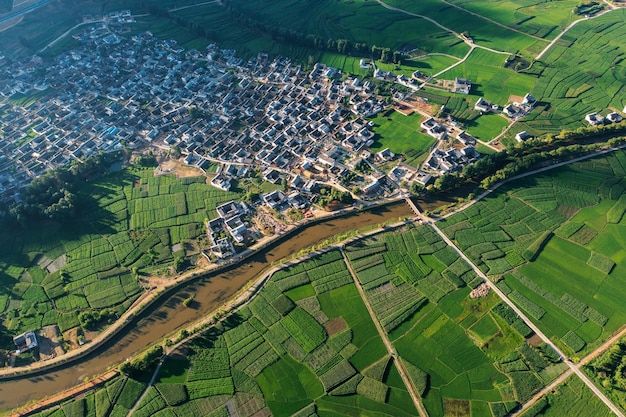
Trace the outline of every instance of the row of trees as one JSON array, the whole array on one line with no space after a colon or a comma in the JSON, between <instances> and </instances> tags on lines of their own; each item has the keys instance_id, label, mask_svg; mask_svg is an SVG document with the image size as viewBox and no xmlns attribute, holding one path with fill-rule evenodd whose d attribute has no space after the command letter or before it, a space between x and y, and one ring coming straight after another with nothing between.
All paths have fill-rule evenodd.
<instances>
[{"instance_id":1,"label":"row of trees","mask_svg":"<svg viewBox=\"0 0 626 417\"><path fill-rule=\"evenodd\" d=\"M222 3L230 20L252 31L260 33L270 37L274 40L297 46L339 53L345 55L352 55L367 56L385 63L401 63L402 53L387 47L382 47L361 42L356 42L346 39L339 39L325 38L315 34L304 33L288 27L267 24L260 20L253 18L227 0ZM141 1L148 12L154 15L171 19L178 25L185 27L195 34L215 41L219 41L219 34L213 28L205 26L201 23L180 16L153 2Z\"/></svg>"},{"instance_id":2,"label":"row of trees","mask_svg":"<svg viewBox=\"0 0 626 417\"><path fill-rule=\"evenodd\" d=\"M550 161L563 160L581 155L604 146L618 146L626 143L626 138L614 136L620 133L626 133L626 123L615 124L597 127L582 128L572 131L564 130L557 136L548 135L545 139L537 139L524 142L513 148L506 149L500 152L484 156L473 164L467 165L459 172L448 173L436 179L431 189L435 191L448 191L472 181L479 181L482 188L487 189L496 183L537 167L541 164ZM592 138L602 140L614 137L605 142L591 142ZM590 142L585 145L579 142Z\"/></svg>"},{"instance_id":3,"label":"row of trees","mask_svg":"<svg viewBox=\"0 0 626 417\"><path fill-rule=\"evenodd\" d=\"M602 382L602 385L606 388L616 388L622 391L626 389L626 344L622 341L611 347L594 368L595 371Z\"/></svg>"},{"instance_id":4,"label":"row of trees","mask_svg":"<svg viewBox=\"0 0 626 417\"><path fill-rule=\"evenodd\" d=\"M119 371L128 376L138 376L146 372L152 364L159 360L165 351L161 345L157 345L150 348L142 355L130 361L125 362L119 367Z\"/></svg>"}]
</instances>

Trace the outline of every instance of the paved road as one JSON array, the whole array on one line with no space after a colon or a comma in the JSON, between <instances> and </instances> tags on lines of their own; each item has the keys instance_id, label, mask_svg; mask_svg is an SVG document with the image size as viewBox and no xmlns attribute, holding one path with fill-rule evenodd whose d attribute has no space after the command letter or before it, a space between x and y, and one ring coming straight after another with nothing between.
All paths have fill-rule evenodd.
<instances>
[{"instance_id":1,"label":"paved road","mask_svg":"<svg viewBox=\"0 0 626 417\"><path fill-rule=\"evenodd\" d=\"M100 22L105 22L103 21L105 20L102 19L98 20L93 20L87 21L77 24L53 40L41 49L40 48L39 53L43 52L50 47L57 43L68 35L74 30L81 26Z\"/></svg>"},{"instance_id":2,"label":"paved road","mask_svg":"<svg viewBox=\"0 0 626 417\"><path fill-rule=\"evenodd\" d=\"M21 16L28 13L33 11L40 7L45 5L51 2L53 0L43 0L35 3L25 8L11 13L1 18L0 19L0 23L2 23Z\"/></svg>"},{"instance_id":3,"label":"paved road","mask_svg":"<svg viewBox=\"0 0 626 417\"><path fill-rule=\"evenodd\" d=\"M399 373L415 405L417 410L421 417L428 417L428 415L422 404L420 395L415 386L410 378L401 358L397 354L396 350L389 339L387 334L380 324L358 279L356 274L346 256L342 247L340 250L346 265L352 277L358 291L385 346L396 364Z\"/></svg>"},{"instance_id":4,"label":"paved road","mask_svg":"<svg viewBox=\"0 0 626 417\"><path fill-rule=\"evenodd\" d=\"M581 370L566 357L563 353L526 315L478 268L433 222L428 219L430 225L452 249L454 249L461 258L466 261L479 276L484 279L487 284L506 304L513 309L516 313L533 331L537 335L561 357L568 366L594 393L598 397L602 400L609 409L619 417L624 417L624 414L597 388Z\"/></svg>"}]
</instances>

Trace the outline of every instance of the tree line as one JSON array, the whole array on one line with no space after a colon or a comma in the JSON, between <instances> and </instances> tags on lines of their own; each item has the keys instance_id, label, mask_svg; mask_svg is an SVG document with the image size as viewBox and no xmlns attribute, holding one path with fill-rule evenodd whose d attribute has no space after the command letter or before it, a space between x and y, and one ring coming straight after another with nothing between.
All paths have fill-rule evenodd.
<instances>
[{"instance_id":1,"label":"tree line","mask_svg":"<svg viewBox=\"0 0 626 417\"><path fill-rule=\"evenodd\" d=\"M351 55L368 56L373 59L388 63L400 64L402 59L402 53L387 47L382 47L361 42L354 42L348 39L338 39L326 38L315 34L305 33L283 26L269 25L262 21L251 17L227 0L222 0L221 4L224 8L229 19L237 24L250 30L267 36L276 41L296 46L310 48L321 51L337 52L343 55ZM195 34L216 41L220 40L219 35L215 30L200 23L177 15L157 3L142 0L141 5L151 14L173 20L178 25L186 28Z\"/></svg>"},{"instance_id":2,"label":"tree line","mask_svg":"<svg viewBox=\"0 0 626 417\"><path fill-rule=\"evenodd\" d=\"M562 130L559 135L549 135L542 139L534 139L523 142L512 148L484 156L472 164L466 165L462 170L446 174L437 178L429 191L444 192L464 185L470 182L479 182L482 189L487 189L496 183L530 170L550 161L564 160L579 156L606 146L618 146L626 143L626 138L617 135L626 133L626 123L622 123L569 130ZM608 140L602 143L597 140ZM591 139L597 139L587 144Z\"/></svg>"}]
</instances>

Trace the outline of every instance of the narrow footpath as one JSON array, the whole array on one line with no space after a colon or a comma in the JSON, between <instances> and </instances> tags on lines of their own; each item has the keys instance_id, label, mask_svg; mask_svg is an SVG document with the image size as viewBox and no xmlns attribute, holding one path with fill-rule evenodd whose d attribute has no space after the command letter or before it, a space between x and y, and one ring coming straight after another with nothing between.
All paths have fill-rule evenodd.
<instances>
[{"instance_id":1,"label":"narrow footpath","mask_svg":"<svg viewBox=\"0 0 626 417\"><path fill-rule=\"evenodd\" d=\"M343 257L345 263L352 277L356 287L364 303L379 334L389 353L395 362L400 375L413 401L415 406L421 417L428 417L428 414L422 404L421 397L412 381L411 380L401 358L397 354L396 350L389 339L387 334L380 324L358 279L356 274L348 260L345 254L343 247L341 246L340 251Z\"/></svg>"}]
</instances>

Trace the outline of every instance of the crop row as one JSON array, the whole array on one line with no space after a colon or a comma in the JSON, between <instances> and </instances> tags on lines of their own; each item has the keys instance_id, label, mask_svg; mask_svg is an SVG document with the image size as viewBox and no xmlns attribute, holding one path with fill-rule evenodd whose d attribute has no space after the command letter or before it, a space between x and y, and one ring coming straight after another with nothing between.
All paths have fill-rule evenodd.
<instances>
[{"instance_id":1,"label":"crop row","mask_svg":"<svg viewBox=\"0 0 626 417\"><path fill-rule=\"evenodd\" d=\"M321 294L351 283L353 282L352 278L350 274L347 270L344 270L339 272L316 279L312 281L312 285L315 290L317 294Z\"/></svg>"},{"instance_id":2,"label":"crop row","mask_svg":"<svg viewBox=\"0 0 626 417\"><path fill-rule=\"evenodd\" d=\"M212 396L224 394L232 395L234 392L233 378L229 377L225 378L195 381L187 383L186 385L189 397L192 400Z\"/></svg>"},{"instance_id":3,"label":"crop row","mask_svg":"<svg viewBox=\"0 0 626 417\"><path fill-rule=\"evenodd\" d=\"M282 323L285 328L294 338L298 343L307 353L312 351L326 340L327 335L323 327L309 314L304 310L300 308L296 308L285 317L282 321Z\"/></svg>"},{"instance_id":4,"label":"crop row","mask_svg":"<svg viewBox=\"0 0 626 417\"><path fill-rule=\"evenodd\" d=\"M593 321L602 326L608 321L608 318L566 292L560 299L553 295L516 270L513 275L518 281L535 293L545 299L552 304L569 315L580 323L583 323L592 317L593 317Z\"/></svg>"}]
</instances>

